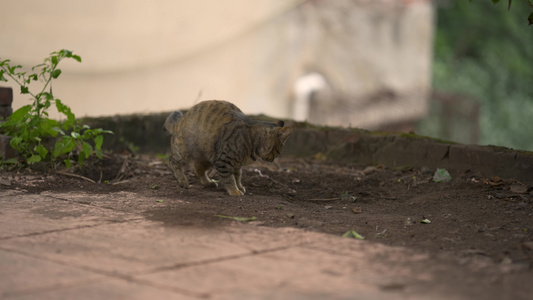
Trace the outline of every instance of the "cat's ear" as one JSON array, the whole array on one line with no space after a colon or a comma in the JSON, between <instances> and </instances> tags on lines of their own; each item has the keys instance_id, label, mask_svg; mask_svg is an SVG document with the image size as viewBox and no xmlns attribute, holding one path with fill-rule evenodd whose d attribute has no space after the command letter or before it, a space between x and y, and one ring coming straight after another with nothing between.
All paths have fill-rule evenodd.
<instances>
[{"instance_id":1,"label":"cat's ear","mask_svg":"<svg viewBox=\"0 0 533 300\"><path fill-rule=\"evenodd\" d=\"M276 122L276 126L277 125L280 127L284 127L284 121L280 120Z\"/></svg>"},{"instance_id":2,"label":"cat's ear","mask_svg":"<svg viewBox=\"0 0 533 300\"><path fill-rule=\"evenodd\" d=\"M278 129L277 135L282 144L284 144L286 140L292 132L292 128L290 127L283 127Z\"/></svg>"}]
</instances>

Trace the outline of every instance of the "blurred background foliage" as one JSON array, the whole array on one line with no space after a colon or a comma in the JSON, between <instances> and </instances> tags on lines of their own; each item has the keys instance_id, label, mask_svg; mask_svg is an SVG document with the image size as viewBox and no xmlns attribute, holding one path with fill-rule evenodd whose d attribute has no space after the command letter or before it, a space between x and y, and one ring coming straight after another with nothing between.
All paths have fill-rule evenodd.
<instances>
[{"instance_id":1,"label":"blurred background foliage","mask_svg":"<svg viewBox=\"0 0 533 300\"><path fill-rule=\"evenodd\" d=\"M434 96L431 102L429 116L418 124L416 133L463 143L473 143L504 146L516 149L533 150L533 26L528 26L527 16L531 10L524 1L514 1L509 11L506 1L494 4L490 1L475 1L454 0L438 2L433 71L433 82ZM444 101L437 94L447 95Z\"/></svg>"}]
</instances>

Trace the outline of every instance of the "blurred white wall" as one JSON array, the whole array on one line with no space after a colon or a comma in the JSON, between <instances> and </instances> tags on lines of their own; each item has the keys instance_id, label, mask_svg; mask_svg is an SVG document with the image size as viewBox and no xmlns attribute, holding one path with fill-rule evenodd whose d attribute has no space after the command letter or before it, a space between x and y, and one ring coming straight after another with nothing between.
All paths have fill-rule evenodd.
<instances>
[{"instance_id":1,"label":"blurred white wall","mask_svg":"<svg viewBox=\"0 0 533 300\"><path fill-rule=\"evenodd\" d=\"M245 106L250 94L254 58L261 50L256 47L257 42L249 34L269 20L288 10L301 1L289 0L230 0L226 1L200 0L191 1L177 0L142 1L138 0L108 0L78 1L50 0L43 1L25 0L10 1L2 0L0 12L0 57L28 67L38 64L50 52L61 49L70 49L83 58L82 64L67 60L60 65L63 73L54 85L54 94L72 107L75 114L92 116L141 112L157 112L191 106L201 90L203 99L228 99ZM27 103L26 96L15 95L15 109Z\"/></svg>"},{"instance_id":2,"label":"blurred white wall","mask_svg":"<svg viewBox=\"0 0 533 300\"><path fill-rule=\"evenodd\" d=\"M200 99L223 99L232 101L246 113L263 113L276 117L293 117L294 87L299 78L311 72L319 72L331 87L357 103L357 98L384 88L402 91L418 91L422 95L404 106L403 112L392 113L400 117L424 115L426 108L424 93L429 87L433 19L431 2L422 0L343 0L331 1L309 0L195 0L160 0L156 1L124 0L63 1L59 0L0 0L0 57L28 67L38 64L52 51L68 48L82 57L83 62L65 61L59 66L64 72L54 84L54 94L68 104L78 116L95 116L168 111L192 106L201 93ZM16 87L14 109L28 103L27 96L18 95ZM375 122L353 120L351 126L372 127ZM330 124L336 111L327 111L331 118L315 121ZM386 118L392 114L382 113L377 118Z\"/></svg>"}]
</instances>

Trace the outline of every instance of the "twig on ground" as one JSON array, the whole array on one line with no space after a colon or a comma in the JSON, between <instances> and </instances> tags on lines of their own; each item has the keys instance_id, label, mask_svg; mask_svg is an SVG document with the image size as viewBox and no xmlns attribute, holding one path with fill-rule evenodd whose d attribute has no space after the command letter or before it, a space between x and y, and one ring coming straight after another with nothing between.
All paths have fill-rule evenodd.
<instances>
[{"instance_id":1,"label":"twig on ground","mask_svg":"<svg viewBox=\"0 0 533 300\"><path fill-rule=\"evenodd\" d=\"M382 196L366 192L364 193L366 194L373 197L378 198L389 200L394 200L398 199L396 197L392 197Z\"/></svg>"},{"instance_id":2,"label":"twig on ground","mask_svg":"<svg viewBox=\"0 0 533 300\"><path fill-rule=\"evenodd\" d=\"M126 156L122 165L119 171L116 176L114 181L120 181L125 177L125 173L127 169L128 165L128 157Z\"/></svg>"},{"instance_id":3,"label":"twig on ground","mask_svg":"<svg viewBox=\"0 0 533 300\"><path fill-rule=\"evenodd\" d=\"M126 179L128 180L123 180L118 182L112 183L112 187L113 186L121 184L127 183L131 181L131 179Z\"/></svg>"},{"instance_id":4,"label":"twig on ground","mask_svg":"<svg viewBox=\"0 0 533 300\"><path fill-rule=\"evenodd\" d=\"M65 172L61 171L56 171L57 174L63 175L71 177L79 178L92 183L96 183L95 181L89 178L85 177L81 175L70 173Z\"/></svg>"},{"instance_id":5,"label":"twig on ground","mask_svg":"<svg viewBox=\"0 0 533 300\"><path fill-rule=\"evenodd\" d=\"M340 196L335 198L331 198L317 199L303 199L303 201L330 201L341 200Z\"/></svg>"}]
</instances>

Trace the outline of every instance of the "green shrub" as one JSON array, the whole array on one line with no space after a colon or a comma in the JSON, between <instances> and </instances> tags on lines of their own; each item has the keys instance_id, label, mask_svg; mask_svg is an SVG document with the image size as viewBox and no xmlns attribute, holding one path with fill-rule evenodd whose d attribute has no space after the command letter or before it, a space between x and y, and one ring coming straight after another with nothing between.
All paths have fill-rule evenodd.
<instances>
[{"instance_id":1,"label":"green shrub","mask_svg":"<svg viewBox=\"0 0 533 300\"><path fill-rule=\"evenodd\" d=\"M30 72L21 72L22 66L18 65L12 66L9 59L5 60L0 59L0 81L8 81L7 76L19 85L21 94L27 94L31 96L32 103L21 107L12 114L4 123L0 124L0 130L5 134L11 137L10 145L21 154L22 159L21 163L32 164L39 162L46 161L54 163L62 159L67 167L71 167L71 159L75 153L78 157L77 162L81 167L85 160L93 154L102 159L102 153L103 133L113 133L100 128L92 130L89 126L79 124L70 108L59 99L55 98L52 91L52 81L60 76L62 72L58 67L61 60L68 58L81 62L81 57L67 50L61 50L56 52L52 52L49 57L45 58L43 63L33 67ZM54 105L58 112L67 118L63 121L59 121L49 118L48 111ZM31 82L40 81L45 84L40 91L36 93L30 89Z\"/></svg>"}]
</instances>

